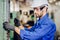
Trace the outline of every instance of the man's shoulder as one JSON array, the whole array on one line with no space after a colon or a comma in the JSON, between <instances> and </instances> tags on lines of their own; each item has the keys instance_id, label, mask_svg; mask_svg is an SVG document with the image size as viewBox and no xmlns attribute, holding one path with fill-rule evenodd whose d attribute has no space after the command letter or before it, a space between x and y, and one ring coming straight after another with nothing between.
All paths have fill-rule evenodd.
<instances>
[{"instance_id":1,"label":"man's shoulder","mask_svg":"<svg viewBox=\"0 0 60 40\"><path fill-rule=\"evenodd\" d=\"M45 20L44 23L44 24L55 25L54 21L51 19L49 18Z\"/></svg>"},{"instance_id":2,"label":"man's shoulder","mask_svg":"<svg viewBox=\"0 0 60 40\"><path fill-rule=\"evenodd\" d=\"M53 20L49 18L48 18L44 20L43 20L42 24L55 24Z\"/></svg>"}]
</instances>

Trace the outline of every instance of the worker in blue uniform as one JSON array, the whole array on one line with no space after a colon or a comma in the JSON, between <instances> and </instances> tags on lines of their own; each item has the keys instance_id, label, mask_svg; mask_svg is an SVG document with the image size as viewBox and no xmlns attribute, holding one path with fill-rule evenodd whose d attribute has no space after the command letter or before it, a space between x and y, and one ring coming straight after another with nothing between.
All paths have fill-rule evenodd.
<instances>
[{"instance_id":1,"label":"worker in blue uniform","mask_svg":"<svg viewBox=\"0 0 60 40\"><path fill-rule=\"evenodd\" d=\"M18 21L17 24L19 24L18 26L20 27L18 28L19 27L15 27L9 24L9 22L4 22L3 24L3 28L6 30L12 30L17 32L15 33L18 33L21 37L22 39L20 40L54 40L54 38L56 30L56 25L55 24L48 16L47 9L48 11L48 4L47 0L33 0L32 6L30 7L33 7L35 15L36 15L37 20L35 24L33 24L35 25L29 28L29 29L23 26L21 26Z\"/></svg>"}]
</instances>

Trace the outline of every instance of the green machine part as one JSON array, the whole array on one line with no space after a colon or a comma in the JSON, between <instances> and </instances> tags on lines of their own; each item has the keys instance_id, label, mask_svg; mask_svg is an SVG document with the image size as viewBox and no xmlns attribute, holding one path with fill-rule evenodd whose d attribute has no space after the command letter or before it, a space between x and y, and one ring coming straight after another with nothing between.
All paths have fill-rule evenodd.
<instances>
[{"instance_id":1,"label":"green machine part","mask_svg":"<svg viewBox=\"0 0 60 40\"><path fill-rule=\"evenodd\" d=\"M13 25L14 25L14 18L16 17L16 13L18 12L12 12L12 19L10 19L10 24ZM10 31L10 40L13 40L14 36L14 32L12 31Z\"/></svg>"},{"instance_id":2,"label":"green machine part","mask_svg":"<svg viewBox=\"0 0 60 40\"><path fill-rule=\"evenodd\" d=\"M6 16L5 13L6 15L6 0L0 0L0 40L7 40L7 37L6 32L3 28L3 25L2 25Z\"/></svg>"}]
</instances>

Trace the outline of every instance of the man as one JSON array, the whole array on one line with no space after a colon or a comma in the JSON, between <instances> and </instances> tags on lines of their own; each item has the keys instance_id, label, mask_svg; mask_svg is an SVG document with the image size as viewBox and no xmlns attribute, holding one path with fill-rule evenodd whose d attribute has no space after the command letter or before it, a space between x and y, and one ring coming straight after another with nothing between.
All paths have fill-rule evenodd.
<instances>
[{"instance_id":1,"label":"man","mask_svg":"<svg viewBox=\"0 0 60 40\"><path fill-rule=\"evenodd\" d=\"M32 4L33 9L34 7L34 12L36 16L38 19L36 23L35 23L33 27L32 25L32 27L28 29L29 28L25 28L22 26L18 25L19 27L20 28L16 27L15 28L8 23L9 22L4 22L3 25L5 26L3 26L5 30L13 30L17 32L15 33L17 33L21 36L22 40L54 40L54 36L56 31L56 27L54 22L48 17L47 11L48 7L48 3L47 0L34 0ZM16 23L19 24L19 22Z\"/></svg>"}]
</instances>

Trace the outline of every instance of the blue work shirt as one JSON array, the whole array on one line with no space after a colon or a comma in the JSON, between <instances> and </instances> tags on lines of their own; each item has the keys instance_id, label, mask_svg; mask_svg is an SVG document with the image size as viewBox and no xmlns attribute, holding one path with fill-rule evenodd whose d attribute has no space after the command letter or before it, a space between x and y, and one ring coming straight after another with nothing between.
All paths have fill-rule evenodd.
<instances>
[{"instance_id":1,"label":"blue work shirt","mask_svg":"<svg viewBox=\"0 0 60 40\"><path fill-rule=\"evenodd\" d=\"M25 28L24 30L20 30L20 35L22 39L23 40L54 40L54 36L56 31L56 26L54 22L48 17L48 14L45 15L45 16L38 20L37 21L34 25L35 26L31 26L33 27L29 29Z\"/></svg>"}]
</instances>

